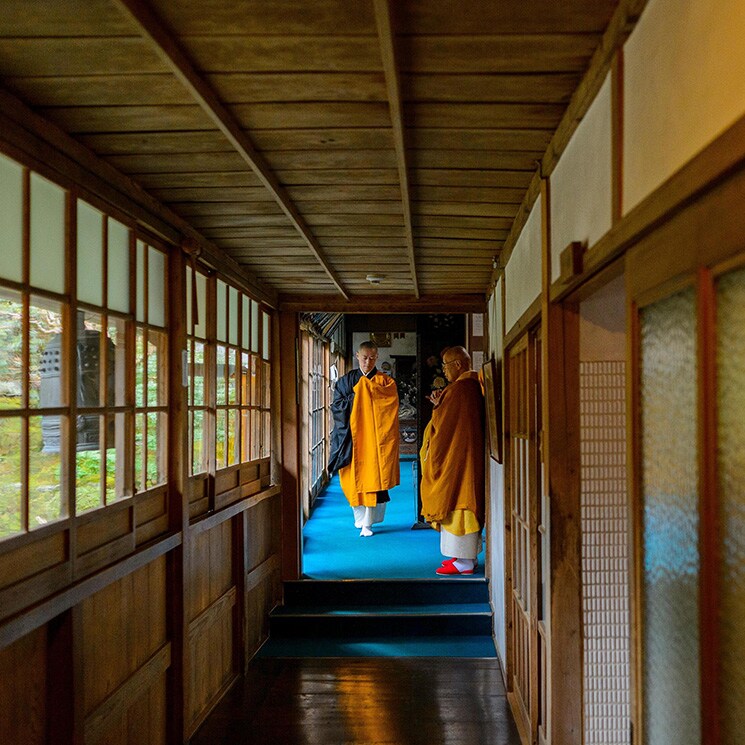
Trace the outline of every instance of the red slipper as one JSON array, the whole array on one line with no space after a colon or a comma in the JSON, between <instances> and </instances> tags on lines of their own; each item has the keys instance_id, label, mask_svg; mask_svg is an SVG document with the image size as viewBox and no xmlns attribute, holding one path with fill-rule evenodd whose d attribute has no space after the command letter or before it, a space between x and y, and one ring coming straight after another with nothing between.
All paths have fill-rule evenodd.
<instances>
[{"instance_id":1,"label":"red slipper","mask_svg":"<svg viewBox=\"0 0 745 745\"><path fill-rule=\"evenodd\" d=\"M454 561L458 560L454 557L441 562L441 566L443 566L452 565ZM475 570L478 566L478 559L475 560L474 568Z\"/></svg>"},{"instance_id":2,"label":"red slipper","mask_svg":"<svg viewBox=\"0 0 745 745\"><path fill-rule=\"evenodd\" d=\"M449 563L436 569L436 574L441 575L471 575L474 573L474 569L460 571L455 567L454 563Z\"/></svg>"}]
</instances>

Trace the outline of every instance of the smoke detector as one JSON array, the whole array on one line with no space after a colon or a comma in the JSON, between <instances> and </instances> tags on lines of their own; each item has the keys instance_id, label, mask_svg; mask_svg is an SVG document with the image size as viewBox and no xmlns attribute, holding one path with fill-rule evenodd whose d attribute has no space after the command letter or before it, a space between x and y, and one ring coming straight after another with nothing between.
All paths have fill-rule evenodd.
<instances>
[{"instance_id":1,"label":"smoke detector","mask_svg":"<svg viewBox=\"0 0 745 745\"><path fill-rule=\"evenodd\" d=\"M382 275L370 274L366 275L366 279L369 283L373 285L377 285L381 283L384 278Z\"/></svg>"}]
</instances>

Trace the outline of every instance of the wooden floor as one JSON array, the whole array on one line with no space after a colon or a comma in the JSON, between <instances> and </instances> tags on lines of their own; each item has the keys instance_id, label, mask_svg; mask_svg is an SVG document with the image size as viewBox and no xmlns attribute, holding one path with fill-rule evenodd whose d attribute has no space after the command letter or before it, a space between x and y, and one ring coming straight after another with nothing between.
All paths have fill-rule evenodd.
<instances>
[{"instance_id":1,"label":"wooden floor","mask_svg":"<svg viewBox=\"0 0 745 745\"><path fill-rule=\"evenodd\" d=\"M247 676L236 684L192 739L191 745L238 745L243 744L288 745L519 745L520 741L507 703L498 661L494 659L422 658L330 658L277 659L254 659Z\"/></svg>"}]
</instances>

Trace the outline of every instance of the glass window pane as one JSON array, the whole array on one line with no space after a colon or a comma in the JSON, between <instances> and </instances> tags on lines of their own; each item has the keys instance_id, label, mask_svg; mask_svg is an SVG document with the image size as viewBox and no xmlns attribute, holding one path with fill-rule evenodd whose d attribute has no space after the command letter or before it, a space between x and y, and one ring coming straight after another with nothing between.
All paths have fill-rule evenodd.
<instances>
[{"instance_id":1,"label":"glass window pane","mask_svg":"<svg viewBox=\"0 0 745 745\"><path fill-rule=\"evenodd\" d=\"M77 292L79 301L102 306L103 276L103 213L79 199L77 205Z\"/></svg>"},{"instance_id":2,"label":"glass window pane","mask_svg":"<svg viewBox=\"0 0 745 745\"><path fill-rule=\"evenodd\" d=\"M203 274L197 271L197 306L198 322L195 327L194 335L199 338L206 339L206 331L207 327L206 323L207 311L207 277Z\"/></svg>"},{"instance_id":3,"label":"glass window pane","mask_svg":"<svg viewBox=\"0 0 745 745\"><path fill-rule=\"evenodd\" d=\"M109 315L108 322L108 335L110 342L108 346L109 358L109 371L110 379L109 402L117 406L126 405L127 401L126 379L127 367L127 356L126 343L127 339L126 328L126 321Z\"/></svg>"},{"instance_id":4,"label":"glass window pane","mask_svg":"<svg viewBox=\"0 0 745 745\"><path fill-rule=\"evenodd\" d=\"M241 415L241 459L244 463L251 459L250 442L250 428L251 414L250 410L242 410Z\"/></svg>"},{"instance_id":5,"label":"glass window pane","mask_svg":"<svg viewBox=\"0 0 745 745\"><path fill-rule=\"evenodd\" d=\"M643 542L644 659L643 682L645 740L650 745L666 744L695 745L700 742L700 729L698 579L699 569L698 538L697 397L696 360L696 312L694 290L687 290L643 309L641 313L641 371Z\"/></svg>"},{"instance_id":6,"label":"glass window pane","mask_svg":"<svg viewBox=\"0 0 745 745\"><path fill-rule=\"evenodd\" d=\"M23 169L20 165L0 154L0 237L0 277L17 282L23 282L22 263L22 230L23 208Z\"/></svg>"},{"instance_id":7,"label":"glass window pane","mask_svg":"<svg viewBox=\"0 0 745 745\"><path fill-rule=\"evenodd\" d=\"M147 474L146 489L166 482L166 445L167 417L165 413L152 412L147 414Z\"/></svg>"},{"instance_id":8,"label":"glass window pane","mask_svg":"<svg viewBox=\"0 0 745 745\"><path fill-rule=\"evenodd\" d=\"M204 440L204 428L205 412L202 410L196 410L191 413L192 421L192 430L193 456L192 473L196 474L204 472L206 468L204 460L205 459Z\"/></svg>"},{"instance_id":9,"label":"glass window pane","mask_svg":"<svg viewBox=\"0 0 745 745\"><path fill-rule=\"evenodd\" d=\"M108 431L114 434L106 451L106 504L131 495L131 489L128 476L130 472L129 465L130 442L128 425L129 415L123 412L109 415L108 420Z\"/></svg>"},{"instance_id":10,"label":"glass window pane","mask_svg":"<svg viewBox=\"0 0 745 745\"><path fill-rule=\"evenodd\" d=\"M78 317L83 319L82 325L78 324L77 335L77 402L79 407L96 407L105 405L104 381L102 377L100 360L101 352L102 316L97 313L79 311Z\"/></svg>"},{"instance_id":11,"label":"glass window pane","mask_svg":"<svg viewBox=\"0 0 745 745\"><path fill-rule=\"evenodd\" d=\"M204 344L195 341L194 348L194 380L193 403L196 406L204 406L205 400L204 353Z\"/></svg>"},{"instance_id":12,"label":"glass window pane","mask_svg":"<svg viewBox=\"0 0 745 745\"><path fill-rule=\"evenodd\" d=\"M63 338L62 307L59 303L40 297L32 296L30 300L29 315L29 350L30 354L29 385L29 405L33 407L54 408L62 406L67 402L63 383Z\"/></svg>"},{"instance_id":13,"label":"glass window pane","mask_svg":"<svg viewBox=\"0 0 745 745\"><path fill-rule=\"evenodd\" d=\"M215 440L216 444L216 465L218 469L225 467L226 457L225 445L226 443L226 410L218 410L216 413L216 436Z\"/></svg>"},{"instance_id":14,"label":"glass window pane","mask_svg":"<svg viewBox=\"0 0 745 745\"><path fill-rule=\"evenodd\" d=\"M251 391L250 404L253 406L260 406L260 389L259 382L260 384L259 364L258 357L254 355L251 355Z\"/></svg>"},{"instance_id":15,"label":"glass window pane","mask_svg":"<svg viewBox=\"0 0 745 745\"><path fill-rule=\"evenodd\" d=\"M148 264L148 323L156 326L165 327L166 310L165 305L165 282L166 276L165 265L166 257L162 252L150 246Z\"/></svg>"},{"instance_id":16,"label":"glass window pane","mask_svg":"<svg viewBox=\"0 0 745 745\"><path fill-rule=\"evenodd\" d=\"M271 445L271 432L270 413L266 411L263 412L262 431L262 442L261 457L267 457L270 455Z\"/></svg>"},{"instance_id":17,"label":"glass window pane","mask_svg":"<svg viewBox=\"0 0 745 745\"><path fill-rule=\"evenodd\" d=\"M0 288L0 409L19 408L22 404L23 375L22 360L22 325L23 307L21 301L21 294Z\"/></svg>"},{"instance_id":18,"label":"glass window pane","mask_svg":"<svg viewBox=\"0 0 745 745\"><path fill-rule=\"evenodd\" d=\"M50 450L44 446L42 431L46 417L32 416L29 420L29 530L37 528L66 516L67 510L65 493L62 487L63 482L61 448ZM55 417L60 421L64 440L67 417Z\"/></svg>"},{"instance_id":19,"label":"glass window pane","mask_svg":"<svg viewBox=\"0 0 745 745\"><path fill-rule=\"evenodd\" d=\"M223 342L227 340L226 336L227 296L227 285L223 282L217 279L217 294L216 298L217 310L217 323L216 336L218 340Z\"/></svg>"},{"instance_id":20,"label":"glass window pane","mask_svg":"<svg viewBox=\"0 0 745 745\"><path fill-rule=\"evenodd\" d=\"M145 331L141 328L137 328L136 333L135 368L136 376L135 399L135 405L138 407L145 407Z\"/></svg>"},{"instance_id":21,"label":"glass window pane","mask_svg":"<svg viewBox=\"0 0 745 745\"><path fill-rule=\"evenodd\" d=\"M250 337L249 331L250 315L250 305L248 297L242 294L242 322L241 345L245 349L249 349Z\"/></svg>"},{"instance_id":22,"label":"glass window pane","mask_svg":"<svg viewBox=\"0 0 745 745\"><path fill-rule=\"evenodd\" d=\"M233 404L237 403L237 351L232 348L229 351L228 376L228 403Z\"/></svg>"},{"instance_id":23,"label":"glass window pane","mask_svg":"<svg viewBox=\"0 0 745 745\"><path fill-rule=\"evenodd\" d=\"M250 404L250 379L249 372L250 361L248 353L243 352L240 356L240 390L241 402L244 406Z\"/></svg>"},{"instance_id":24,"label":"glass window pane","mask_svg":"<svg viewBox=\"0 0 745 745\"><path fill-rule=\"evenodd\" d=\"M136 240L136 320L140 322L145 322L145 287L146 257L147 257L145 244L140 240Z\"/></svg>"},{"instance_id":25,"label":"glass window pane","mask_svg":"<svg viewBox=\"0 0 745 745\"><path fill-rule=\"evenodd\" d=\"M270 406L270 398L271 392L270 387L271 383L270 364L265 361L262 365L262 397L261 406L267 410Z\"/></svg>"},{"instance_id":26,"label":"glass window pane","mask_svg":"<svg viewBox=\"0 0 745 745\"><path fill-rule=\"evenodd\" d=\"M262 312L262 326L263 330L262 349L262 355L263 359L268 360L270 356L269 323L270 318L268 314Z\"/></svg>"},{"instance_id":27,"label":"glass window pane","mask_svg":"<svg viewBox=\"0 0 745 745\"><path fill-rule=\"evenodd\" d=\"M217 345L216 350L216 405L226 405L226 348L221 345Z\"/></svg>"},{"instance_id":28,"label":"glass window pane","mask_svg":"<svg viewBox=\"0 0 745 745\"><path fill-rule=\"evenodd\" d=\"M721 682L722 742L732 743L740 741L745 724L745 671L741 663L742 621L745 610L745 421L743 417L745 398L745 325L743 313L745 309L745 271L739 270L722 277L717 286L717 347L716 358L718 365L718 457L721 522L722 556L720 590L721 594L720 658Z\"/></svg>"},{"instance_id":29,"label":"glass window pane","mask_svg":"<svg viewBox=\"0 0 745 745\"><path fill-rule=\"evenodd\" d=\"M30 178L31 182L30 210L31 214L30 223L30 279L32 286L60 293L65 293L65 191L37 174L32 173Z\"/></svg>"},{"instance_id":30,"label":"glass window pane","mask_svg":"<svg viewBox=\"0 0 745 745\"><path fill-rule=\"evenodd\" d=\"M130 232L129 228L113 218L108 217L108 305L110 309L126 313L130 313L130 302L129 298L130 284Z\"/></svg>"},{"instance_id":31,"label":"glass window pane","mask_svg":"<svg viewBox=\"0 0 745 745\"><path fill-rule=\"evenodd\" d=\"M84 450L78 450L76 454L76 507L78 514L102 505L102 462L101 451L96 446L96 449ZM89 431L104 425L103 417L86 417L96 422L87 424Z\"/></svg>"},{"instance_id":32,"label":"glass window pane","mask_svg":"<svg viewBox=\"0 0 745 745\"><path fill-rule=\"evenodd\" d=\"M22 485L21 476L21 444L22 419L14 417L0 418L0 539L22 531L21 518Z\"/></svg>"},{"instance_id":33,"label":"glass window pane","mask_svg":"<svg viewBox=\"0 0 745 745\"><path fill-rule=\"evenodd\" d=\"M255 460L261 458L261 418L262 414L260 410L256 409L251 409L251 460Z\"/></svg>"},{"instance_id":34,"label":"glass window pane","mask_svg":"<svg viewBox=\"0 0 745 745\"><path fill-rule=\"evenodd\" d=\"M229 464L232 465L240 462L240 439L241 411L236 409L229 412L230 425L229 432Z\"/></svg>"},{"instance_id":35,"label":"glass window pane","mask_svg":"<svg viewBox=\"0 0 745 745\"><path fill-rule=\"evenodd\" d=\"M135 492L140 492L144 490L145 478L144 472L146 459L145 439L146 423L146 413L135 414L135 437L134 460L135 464L134 479Z\"/></svg>"},{"instance_id":36,"label":"glass window pane","mask_svg":"<svg viewBox=\"0 0 745 745\"><path fill-rule=\"evenodd\" d=\"M253 352L259 352L259 306L257 302L252 300L251 303L251 343L250 350Z\"/></svg>"},{"instance_id":37,"label":"glass window pane","mask_svg":"<svg viewBox=\"0 0 745 745\"><path fill-rule=\"evenodd\" d=\"M237 345L239 337L240 321L238 309L239 309L239 295L238 290L229 286L229 338L228 340L230 345Z\"/></svg>"},{"instance_id":38,"label":"glass window pane","mask_svg":"<svg viewBox=\"0 0 745 745\"><path fill-rule=\"evenodd\" d=\"M150 330L148 334L147 367L147 406L163 406L167 405L166 337L164 333Z\"/></svg>"}]
</instances>

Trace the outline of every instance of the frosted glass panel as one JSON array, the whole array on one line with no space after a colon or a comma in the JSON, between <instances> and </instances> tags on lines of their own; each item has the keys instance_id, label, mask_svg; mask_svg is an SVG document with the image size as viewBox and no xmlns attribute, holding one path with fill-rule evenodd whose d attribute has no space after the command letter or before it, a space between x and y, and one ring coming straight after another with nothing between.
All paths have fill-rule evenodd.
<instances>
[{"instance_id":1,"label":"frosted glass panel","mask_svg":"<svg viewBox=\"0 0 745 745\"><path fill-rule=\"evenodd\" d=\"M21 166L8 158L0 156L0 277L19 282L23 281L22 270L22 226L23 204L23 170Z\"/></svg>"},{"instance_id":2,"label":"frosted glass panel","mask_svg":"<svg viewBox=\"0 0 745 745\"><path fill-rule=\"evenodd\" d=\"M717 290L718 438L718 456L721 520L722 554L720 642L721 646L721 681L722 743L741 742L745 725L745 668L742 663L742 632L745 609L745 417L745 326L743 313L745 309L745 271L739 270L720 279Z\"/></svg>"},{"instance_id":3,"label":"frosted glass panel","mask_svg":"<svg viewBox=\"0 0 745 745\"><path fill-rule=\"evenodd\" d=\"M198 323L195 327L195 336L199 338L206 338L207 300L207 277L197 271L197 303Z\"/></svg>"},{"instance_id":4,"label":"frosted glass panel","mask_svg":"<svg viewBox=\"0 0 745 745\"><path fill-rule=\"evenodd\" d=\"M250 348L252 352L259 352L259 307L257 302L252 300L251 303L251 346Z\"/></svg>"},{"instance_id":5,"label":"frosted glass panel","mask_svg":"<svg viewBox=\"0 0 745 745\"><path fill-rule=\"evenodd\" d=\"M696 333L695 295L691 289L649 306L641 312L641 372L643 543L644 659L643 680L645 742L649 745L697 745L700 740L699 638L698 597L699 556L698 551Z\"/></svg>"},{"instance_id":6,"label":"frosted glass panel","mask_svg":"<svg viewBox=\"0 0 745 745\"><path fill-rule=\"evenodd\" d=\"M30 194L30 244L31 248L30 265L30 281L33 286L56 292L65 293L65 191L52 183L35 174L31 174Z\"/></svg>"},{"instance_id":7,"label":"frosted glass panel","mask_svg":"<svg viewBox=\"0 0 745 745\"><path fill-rule=\"evenodd\" d=\"M216 335L218 340L222 341L226 341L226 318L227 296L227 287L225 283L219 280L217 282L217 328Z\"/></svg>"},{"instance_id":8,"label":"frosted glass panel","mask_svg":"<svg viewBox=\"0 0 745 745\"><path fill-rule=\"evenodd\" d=\"M165 327L165 255L159 250L149 247L148 286L148 323L156 326Z\"/></svg>"},{"instance_id":9,"label":"frosted glass panel","mask_svg":"<svg viewBox=\"0 0 745 745\"><path fill-rule=\"evenodd\" d=\"M130 311L129 298L130 264L130 232L127 227L113 218L108 218L108 305L110 309L126 313Z\"/></svg>"},{"instance_id":10,"label":"frosted glass panel","mask_svg":"<svg viewBox=\"0 0 745 745\"><path fill-rule=\"evenodd\" d=\"M248 296L242 295L242 335L241 346L245 349L249 349L249 342L250 338L249 333L250 309Z\"/></svg>"},{"instance_id":11,"label":"frosted glass panel","mask_svg":"<svg viewBox=\"0 0 745 745\"><path fill-rule=\"evenodd\" d=\"M239 295L237 290L233 287L229 287L229 343L232 345L238 345L239 327L239 316L238 312L239 300Z\"/></svg>"},{"instance_id":12,"label":"frosted glass panel","mask_svg":"<svg viewBox=\"0 0 745 745\"><path fill-rule=\"evenodd\" d=\"M103 214L83 201L78 200L77 207L77 292L79 300L101 306L102 302L103 272Z\"/></svg>"},{"instance_id":13,"label":"frosted glass panel","mask_svg":"<svg viewBox=\"0 0 745 745\"><path fill-rule=\"evenodd\" d=\"M262 357L265 359L269 359L270 346L269 343L269 315L265 313L262 313L263 340L262 343Z\"/></svg>"},{"instance_id":14,"label":"frosted glass panel","mask_svg":"<svg viewBox=\"0 0 745 745\"><path fill-rule=\"evenodd\" d=\"M146 259L145 244L139 240L136 243L136 321L145 322L145 263Z\"/></svg>"},{"instance_id":15,"label":"frosted glass panel","mask_svg":"<svg viewBox=\"0 0 745 745\"><path fill-rule=\"evenodd\" d=\"M186 322L187 326L186 333L190 335L192 334L193 326L192 311L193 273L190 267L186 267L185 288L186 314Z\"/></svg>"}]
</instances>

